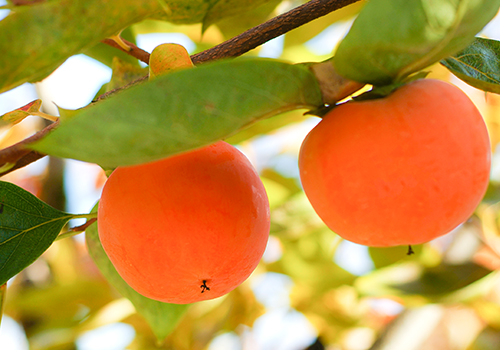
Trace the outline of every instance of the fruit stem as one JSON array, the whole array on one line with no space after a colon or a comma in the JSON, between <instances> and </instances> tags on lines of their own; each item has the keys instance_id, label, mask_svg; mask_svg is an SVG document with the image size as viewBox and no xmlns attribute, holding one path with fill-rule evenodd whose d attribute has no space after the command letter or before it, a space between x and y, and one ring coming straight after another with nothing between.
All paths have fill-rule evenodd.
<instances>
[{"instance_id":1,"label":"fruit stem","mask_svg":"<svg viewBox=\"0 0 500 350\"><path fill-rule=\"evenodd\" d=\"M408 249L407 254L409 256L414 254L415 253L414 250L413 250L411 245L408 245Z\"/></svg>"},{"instance_id":2,"label":"fruit stem","mask_svg":"<svg viewBox=\"0 0 500 350\"><path fill-rule=\"evenodd\" d=\"M202 283L202 285L200 285L201 291L201 293L204 293L206 291L210 291L210 289L207 285L207 283L206 285L207 280L203 280Z\"/></svg>"}]
</instances>

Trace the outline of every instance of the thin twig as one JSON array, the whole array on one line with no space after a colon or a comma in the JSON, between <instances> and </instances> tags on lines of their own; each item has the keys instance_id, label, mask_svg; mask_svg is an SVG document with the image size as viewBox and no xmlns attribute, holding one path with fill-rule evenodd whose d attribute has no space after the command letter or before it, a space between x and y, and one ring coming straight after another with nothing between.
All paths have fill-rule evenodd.
<instances>
[{"instance_id":1,"label":"thin twig","mask_svg":"<svg viewBox=\"0 0 500 350\"><path fill-rule=\"evenodd\" d=\"M149 64L149 60L150 54L146 51L138 47L134 44L122 38L122 41L130 47L130 50L127 50L120 46L117 42L112 39L108 38L105 39L101 41L103 42L103 43L118 49L134 57L147 64Z\"/></svg>"}]
</instances>

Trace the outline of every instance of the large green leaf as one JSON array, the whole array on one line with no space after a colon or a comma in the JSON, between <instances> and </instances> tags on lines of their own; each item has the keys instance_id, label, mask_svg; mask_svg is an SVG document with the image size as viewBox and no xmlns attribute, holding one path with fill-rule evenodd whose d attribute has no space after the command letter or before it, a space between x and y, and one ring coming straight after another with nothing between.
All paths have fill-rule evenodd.
<instances>
[{"instance_id":1,"label":"large green leaf","mask_svg":"<svg viewBox=\"0 0 500 350\"><path fill-rule=\"evenodd\" d=\"M136 309L146 320L150 326L158 340L163 340L170 334L189 307L189 304L180 305L164 303L144 297L131 288L121 277L116 270L107 256L100 242L96 222L86 229L86 241L89 253L96 264L109 283L115 287L122 295L130 300ZM95 206L93 212L97 211Z\"/></svg>"},{"instance_id":2,"label":"large green leaf","mask_svg":"<svg viewBox=\"0 0 500 350\"><path fill-rule=\"evenodd\" d=\"M472 86L482 90L499 94L500 92L500 42L495 40L480 38L476 38L470 46L452 56L440 62L459 78Z\"/></svg>"},{"instance_id":3,"label":"large green leaf","mask_svg":"<svg viewBox=\"0 0 500 350\"><path fill-rule=\"evenodd\" d=\"M35 261L50 246L66 223L73 215L59 211L49 206L27 191L11 183L0 181L0 286Z\"/></svg>"},{"instance_id":4,"label":"large green leaf","mask_svg":"<svg viewBox=\"0 0 500 350\"><path fill-rule=\"evenodd\" d=\"M317 106L322 103L321 93L314 77L306 68L267 59L244 59L219 62L172 73L126 90L83 110L69 120L62 120L61 125L40 142L33 146L36 150L53 155L96 163L107 168L123 165L130 165L159 159L180 152L196 148L227 137L256 120L290 110Z\"/></svg>"},{"instance_id":5,"label":"large green leaf","mask_svg":"<svg viewBox=\"0 0 500 350\"><path fill-rule=\"evenodd\" d=\"M500 0L371 0L366 5L353 24L352 28L339 46L333 62L341 75L356 81L373 84L387 84L393 81L402 79L464 48L472 42L475 36L496 14L500 6Z\"/></svg>"},{"instance_id":6,"label":"large green leaf","mask_svg":"<svg viewBox=\"0 0 500 350\"><path fill-rule=\"evenodd\" d=\"M155 13L161 13L161 8L157 0L128 0L118 1L82 0L54 0L16 8L4 19L0 23L0 85L0 92L11 89L25 82L39 81L48 75L69 57L92 47L104 38L116 34L127 26Z\"/></svg>"},{"instance_id":7,"label":"large green leaf","mask_svg":"<svg viewBox=\"0 0 500 350\"><path fill-rule=\"evenodd\" d=\"M69 57L92 48L103 39L116 34L123 29L146 18L161 18L177 23L198 23L209 19L211 23L226 16L245 11L270 0L132 0L112 1L90 0L54 0L39 2L33 5L16 7L0 23L0 92L9 90L23 83L39 81L47 76Z\"/></svg>"}]
</instances>

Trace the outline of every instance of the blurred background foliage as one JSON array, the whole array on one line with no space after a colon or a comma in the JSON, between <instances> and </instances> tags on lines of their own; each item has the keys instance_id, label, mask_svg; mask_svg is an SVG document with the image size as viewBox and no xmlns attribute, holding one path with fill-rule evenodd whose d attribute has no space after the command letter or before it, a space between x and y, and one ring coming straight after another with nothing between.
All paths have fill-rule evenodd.
<instances>
[{"instance_id":1,"label":"blurred background foliage","mask_svg":"<svg viewBox=\"0 0 500 350\"><path fill-rule=\"evenodd\" d=\"M65 350L231 349L252 350L268 349L401 350L494 350L500 343L500 276L497 271L500 266L500 179L498 155L494 152L491 185L483 202L470 220L448 235L424 245L413 247L415 254L407 256L407 247L383 248L367 248L343 241L326 227L315 214L301 189L298 177L297 156L302 139L319 120L302 115L304 111L295 111L262 121L238 133L227 141L237 145L256 164L269 195L272 212L271 238L263 260L251 278L225 297L192 305L169 336L162 342L158 342L148 325L128 300L123 298L102 276L88 255L82 235L58 241L37 261L9 282L4 305L4 317L0 332L0 349ZM105 175L94 165L51 158L46 159L1 178L29 190L54 207L72 212L76 210L91 211L105 180ZM193 54L206 49L278 14L300 5L302 1L273 0L247 13L223 20L211 26L202 35L202 25L175 25L167 22L147 20L127 28L122 36L141 45L141 38L178 38ZM338 41L348 30L350 22L362 6L360 2L305 25L247 54L274 57L293 62L320 61L330 57ZM137 61L102 43L84 53L113 70L111 82L95 88L80 106L71 106L64 98L54 101L49 92L51 84L47 82L22 87L22 93L0 96L0 107L14 109L38 97L44 101L45 110L50 113L52 100L62 107L77 108L88 104L93 97L145 73ZM470 88L449 74L442 66L431 67L430 77L451 81L465 90L480 109L489 127L493 150L500 141L500 97ZM2 130L0 144L2 148L24 138L40 127L39 120L29 118L13 128ZM497 24L484 31L483 35L492 37L500 31Z\"/></svg>"}]
</instances>

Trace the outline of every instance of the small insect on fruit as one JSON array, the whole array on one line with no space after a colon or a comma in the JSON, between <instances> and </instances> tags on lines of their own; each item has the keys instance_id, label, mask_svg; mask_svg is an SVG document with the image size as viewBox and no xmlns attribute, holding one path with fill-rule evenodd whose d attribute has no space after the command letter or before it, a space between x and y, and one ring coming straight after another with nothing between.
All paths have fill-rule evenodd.
<instances>
[{"instance_id":1,"label":"small insect on fruit","mask_svg":"<svg viewBox=\"0 0 500 350\"><path fill-rule=\"evenodd\" d=\"M490 166L490 143L485 123L472 101L458 88L442 81L426 79L412 82L400 88L383 99L348 102L335 108L324 117L305 139L301 147L299 158L300 175L304 190L314 209L327 226L347 240L369 246L379 246L414 245L426 242L449 232L468 219L482 199L488 185Z\"/></svg>"},{"instance_id":2,"label":"small insect on fruit","mask_svg":"<svg viewBox=\"0 0 500 350\"><path fill-rule=\"evenodd\" d=\"M164 302L183 304L219 297L231 291L249 277L261 259L268 241L270 218L268 198L260 178L246 157L234 147L221 141L212 145L154 162L130 167L119 167L111 174L104 187L98 210L98 230L102 246L121 277L135 290L146 297Z\"/></svg>"}]
</instances>

